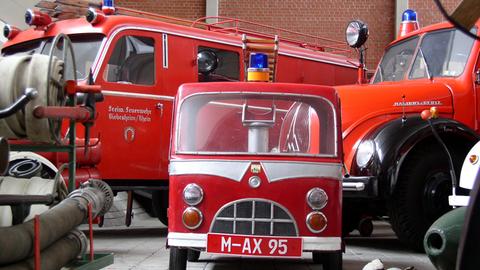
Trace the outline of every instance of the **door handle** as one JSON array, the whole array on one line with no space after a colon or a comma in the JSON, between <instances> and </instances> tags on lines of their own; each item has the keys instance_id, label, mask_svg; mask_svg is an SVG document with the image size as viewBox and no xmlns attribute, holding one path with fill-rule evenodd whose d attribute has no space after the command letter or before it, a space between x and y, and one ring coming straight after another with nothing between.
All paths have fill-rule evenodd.
<instances>
[{"instance_id":1,"label":"door handle","mask_svg":"<svg viewBox=\"0 0 480 270\"><path fill-rule=\"evenodd\" d=\"M162 103L157 103L156 106L156 108L160 110L160 116L164 116L163 115L164 104Z\"/></svg>"}]
</instances>

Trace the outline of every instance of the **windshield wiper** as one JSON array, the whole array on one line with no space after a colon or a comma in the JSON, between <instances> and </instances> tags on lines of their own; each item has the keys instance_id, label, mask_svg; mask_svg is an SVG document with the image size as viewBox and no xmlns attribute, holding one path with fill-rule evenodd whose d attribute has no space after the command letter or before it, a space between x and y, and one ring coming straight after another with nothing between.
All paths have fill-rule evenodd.
<instances>
[{"instance_id":1,"label":"windshield wiper","mask_svg":"<svg viewBox=\"0 0 480 270\"><path fill-rule=\"evenodd\" d=\"M431 80L433 77L433 76L430 72L429 66L426 59L425 54L424 54L421 46L419 46L419 51L422 55L422 59L423 59L425 65L428 78L429 79Z\"/></svg>"}]
</instances>

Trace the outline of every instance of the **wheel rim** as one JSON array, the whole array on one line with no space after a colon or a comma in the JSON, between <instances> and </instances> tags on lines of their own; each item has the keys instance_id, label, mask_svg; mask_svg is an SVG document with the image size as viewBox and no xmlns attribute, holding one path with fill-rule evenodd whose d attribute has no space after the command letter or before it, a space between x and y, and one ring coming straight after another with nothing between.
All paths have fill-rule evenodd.
<instances>
[{"instance_id":1,"label":"wheel rim","mask_svg":"<svg viewBox=\"0 0 480 270\"><path fill-rule=\"evenodd\" d=\"M424 189L423 203L425 216L430 220L435 220L446 212L451 208L448 203L448 196L451 195L451 180L448 173L443 171L439 171L431 174L427 177L427 180Z\"/></svg>"}]
</instances>

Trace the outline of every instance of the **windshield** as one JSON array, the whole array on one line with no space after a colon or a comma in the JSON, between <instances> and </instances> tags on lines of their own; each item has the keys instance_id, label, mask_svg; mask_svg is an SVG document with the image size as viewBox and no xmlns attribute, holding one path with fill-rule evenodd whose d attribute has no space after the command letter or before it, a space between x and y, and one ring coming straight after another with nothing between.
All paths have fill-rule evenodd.
<instances>
[{"instance_id":1,"label":"windshield","mask_svg":"<svg viewBox=\"0 0 480 270\"><path fill-rule=\"evenodd\" d=\"M409 75L409 79L425 78L451 76L458 76L462 74L469 56L474 40L458 30L452 29L449 30L437 31L425 35L421 42L419 51L416 56L412 69Z\"/></svg>"},{"instance_id":2,"label":"windshield","mask_svg":"<svg viewBox=\"0 0 480 270\"><path fill-rule=\"evenodd\" d=\"M77 79L85 79L87 76L98 52L104 36L100 34L81 34L69 36L72 42L74 52L75 56L76 68L75 67ZM52 37L47 39L35 40L3 48L2 52L2 56L40 53L45 55L49 55L53 39ZM68 54L67 58L66 79L73 79L73 68L68 67L68 63L72 63L71 58ZM56 50L54 50L54 55L60 58L63 58L62 47L63 49L63 43L59 42Z\"/></svg>"},{"instance_id":3,"label":"windshield","mask_svg":"<svg viewBox=\"0 0 480 270\"><path fill-rule=\"evenodd\" d=\"M221 94L202 94L189 97L181 105L177 120L177 153L196 154L248 154L329 156L329 157L337 156L335 112L333 105L327 100L321 97L255 93L223 93Z\"/></svg>"},{"instance_id":4,"label":"windshield","mask_svg":"<svg viewBox=\"0 0 480 270\"><path fill-rule=\"evenodd\" d=\"M415 37L410 39L406 40L394 45L387 50L384 55L381 62L378 67L376 73L373 83L376 83L384 81L398 81L404 79L406 73L411 63L419 38Z\"/></svg>"}]
</instances>

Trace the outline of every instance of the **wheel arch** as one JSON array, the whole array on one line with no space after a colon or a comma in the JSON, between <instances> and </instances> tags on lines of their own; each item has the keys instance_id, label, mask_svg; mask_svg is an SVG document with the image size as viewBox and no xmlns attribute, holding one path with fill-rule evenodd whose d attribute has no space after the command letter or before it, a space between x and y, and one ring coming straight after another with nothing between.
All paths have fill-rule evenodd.
<instances>
[{"instance_id":1,"label":"wheel arch","mask_svg":"<svg viewBox=\"0 0 480 270\"><path fill-rule=\"evenodd\" d=\"M375 153L371 163L365 169L353 168L352 172L361 175L376 175L378 178L378 187L379 195L383 197L387 197L392 194L396 186L398 177L401 172L402 166L415 150L433 141L437 142L427 121L422 120L420 117L411 117L404 120L398 119L385 123L362 138L362 142L366 140L372 140L375 145ZM432 124L436 130L445 142L449 150L457 151L459 149L468 151L480 138L473 130L461 123L455 120L442 118L432 120Z\"/></svg>"}]
</instances>

